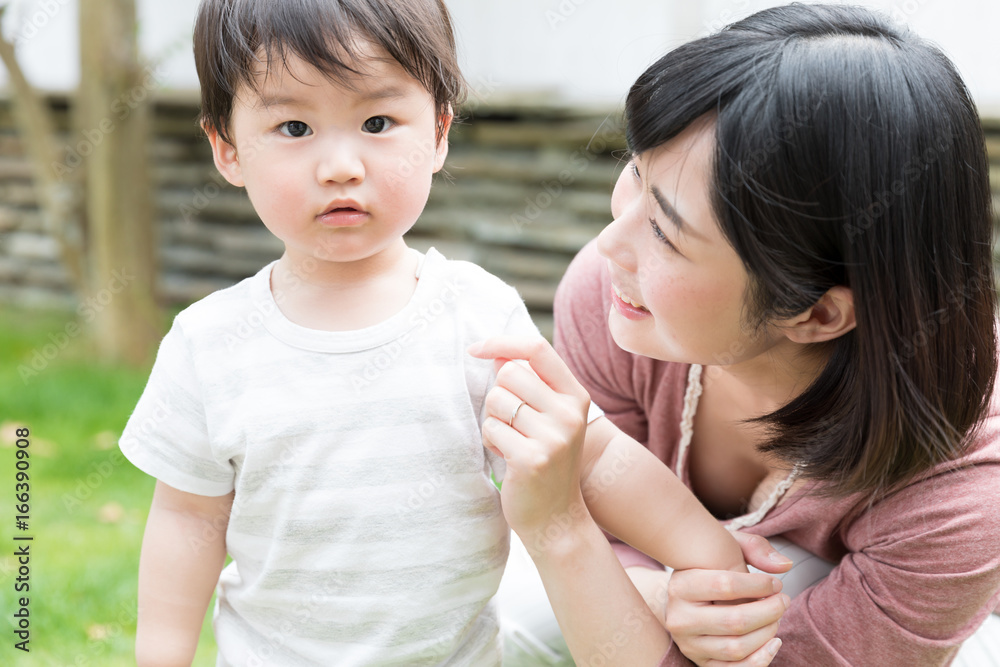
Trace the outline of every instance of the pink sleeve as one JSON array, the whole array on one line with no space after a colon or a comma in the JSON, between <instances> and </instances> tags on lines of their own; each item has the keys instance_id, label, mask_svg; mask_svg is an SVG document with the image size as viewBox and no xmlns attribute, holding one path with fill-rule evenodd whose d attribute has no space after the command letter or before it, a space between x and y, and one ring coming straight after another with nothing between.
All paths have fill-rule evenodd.
<instances>
[{"instance_id":1,"label":"pink sleeve","mask_svg":"<svg viewBox=\"0 0 1000 667\"><path fill-rule=\"evenodd\" d=\"M996 607L1000 595L1000 521L1000 464L996 460L931 476L887 498L853 521L844 533L845 545L850 551L824 581L796 597L781 623L783 646L773 662L775 666L814 664L833 665L890 664L924 667L947 665L962 644Z\"/></svg>"}]
</instances>

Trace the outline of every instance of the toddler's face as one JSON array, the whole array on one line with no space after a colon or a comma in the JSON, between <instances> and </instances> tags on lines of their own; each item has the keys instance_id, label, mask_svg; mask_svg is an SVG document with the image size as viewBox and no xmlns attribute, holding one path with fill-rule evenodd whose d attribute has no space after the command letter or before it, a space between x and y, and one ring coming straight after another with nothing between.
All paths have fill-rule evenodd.
<instances>
[{"instance_id":1,"label":"toddler's face","mask_svg":"<svg viewBox=\"0 0 1000 667\"><path fill-rule=\"evenodd\" d=\"M245 186L254 208L267 228L285 243L286 255L299 261L310 258L324 262L354 262L370 259L397 243L416 221L427 200L433 174L442 167L447 150L446 138L437 142L435 102L429 92L386 53L370 47L372 56L354 66L365 72L345 85L334 81L293 54L283 63L273 60L270 71L258 74L258 91L243 90L234 103L230 126L235 148L210 135L219 171L234 185Z\"/></svg>"}]
</instances>

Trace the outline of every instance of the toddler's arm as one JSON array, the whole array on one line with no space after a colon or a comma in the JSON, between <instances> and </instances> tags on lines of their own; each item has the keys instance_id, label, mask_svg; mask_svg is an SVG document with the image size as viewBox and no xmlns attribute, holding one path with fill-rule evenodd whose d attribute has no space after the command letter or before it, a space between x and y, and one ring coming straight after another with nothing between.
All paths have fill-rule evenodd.
<instances>
[{"instance_id":1,"label":"toddler's arm","mask_svg":"<svg viewBox=\"0 0 1000 667\"><path fill-rule=\"evenodd\" d=\"M585 500L592 516L602 528L657 560L676 569L694 568L746 572L742 551L736 541L668 468L644 447L621 431L605 418L598 418L587 427L582 458L581 484Z\"/></svg>"},{"instance_id":2,"label":"toddler's arm","mask_svg":"<svg viewBox=\"0 0 1000 667\"><path fill-rule=\"evenodd\" d=\"M136 657L138 667L189 666L193 660L204 616L225 560L225 538L234 494L218 497L201 496L184 492L158 481L156 487L145 531L139 569L138 614Z\"/></svg>"}]
</instances>

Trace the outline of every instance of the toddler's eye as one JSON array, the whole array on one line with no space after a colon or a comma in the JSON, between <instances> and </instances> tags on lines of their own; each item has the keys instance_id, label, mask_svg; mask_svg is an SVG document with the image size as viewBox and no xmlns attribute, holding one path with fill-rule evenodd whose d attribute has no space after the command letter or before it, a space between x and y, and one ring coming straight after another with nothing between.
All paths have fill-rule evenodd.
<instances>
[{"instance_id":1,"label":"toddler's eye","mask_svg":"<svg viewBox=\"0 0 1000 667\"><path fill-rule=\"evenodd\" d=\"M296 138L298 138L312 134L312 131L307 124L301 121L297 121L293 120L282 123L279 127L279 131L285 136Z\"/></svg>"},{"instance_id":2,"label":"toddler's eye","mask_svg":"<svg viewBox=\"0 0 1000 667\"><path fill-rule=\"evenodd\" d=\"M641 177L638 170L637 164L633 161L630 164L631 170L635 178L641 180Z\"/></svg>"},{"instance_id":3,"label":"toddler's eye","mask_svg":"<svg viewBox=\"0 0 1000 667\"><path fill-rule=\"evenodd\" d=\"M378 134L383 132L391 126L392 122L391 120L384 116L376 116L366 120L363 126L363 130L368 133Z\"/></svg>"}]
</instances>

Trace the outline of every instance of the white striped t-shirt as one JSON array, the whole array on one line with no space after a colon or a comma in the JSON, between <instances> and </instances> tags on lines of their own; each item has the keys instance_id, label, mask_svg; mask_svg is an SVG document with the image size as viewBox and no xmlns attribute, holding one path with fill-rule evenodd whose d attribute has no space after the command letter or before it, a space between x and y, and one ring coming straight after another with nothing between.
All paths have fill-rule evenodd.
<instances>
[{"instance_id":1,"label":"white striped t-shirt","mask_svg":"<svg viewBox=\"0 0 1000 667\"><path fill-rule=\"evenodd\" d=\"M484 398L494 379L492 362L474 359L465 352L469 344L498 334L538 334L515 290L471 263L447 260L433 249L426 254L414 294L405 309L380 324L357 331L327 332L300 327L283 317L268 286L272 265L233 287L219 291L181 312L163 341L146 388L120 440L121 451L140 469L177 489L209 497L236 492L225 541L233 560L220 577L215 623L220 665L499 665L500 650L496 617L492 602L508 553L508 531L490 475L492 460L502 478L502 462L486 456L480 432Z\"/></svg>"}]
</instances>

